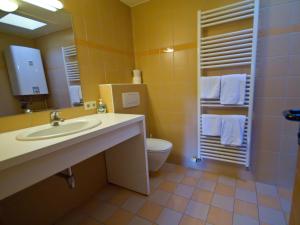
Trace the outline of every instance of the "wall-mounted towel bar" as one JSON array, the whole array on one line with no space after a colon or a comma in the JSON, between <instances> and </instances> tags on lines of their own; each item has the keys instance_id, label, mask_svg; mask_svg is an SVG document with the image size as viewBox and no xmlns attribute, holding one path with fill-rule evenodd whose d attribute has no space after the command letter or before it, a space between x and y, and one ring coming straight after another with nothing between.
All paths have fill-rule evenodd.
<instances>
[{"instance_id":1,"label":"wall-mounted towel bar","mask_svg":"<svg viewBox=\"0 0 300 225\"><path fill-rule=\"evenodd\" d=\"M253 101L255 78L255 70L258 26L259 6L259 0L245 0L239 2L214 9L205 11L198 11L197 31L198 35L198 120L198 158L203 159L210 159L244 165L249 168L250 162L251 136L252 124ZM231 72L237 69L236 73L240 73L242 67L250 72L246 80L245 100L243 105L222 105L219 99L201 99L201 77L207 75L210 70L214 71L219 70L223 71L228 68ZM210 109L219 110L229 110L232 115L237 110L243 110L247 116L243 145L239 147L226 146L220 145L220 137L211 137L202 135L201 120L201 115ZM245 20L251 18L250 22L252 23L251 27L243 27L237 30L216 35L209 36L205 36L207 30L214 26L222 24L223 27L232 22Z\"/></svg>"}]
</instances>

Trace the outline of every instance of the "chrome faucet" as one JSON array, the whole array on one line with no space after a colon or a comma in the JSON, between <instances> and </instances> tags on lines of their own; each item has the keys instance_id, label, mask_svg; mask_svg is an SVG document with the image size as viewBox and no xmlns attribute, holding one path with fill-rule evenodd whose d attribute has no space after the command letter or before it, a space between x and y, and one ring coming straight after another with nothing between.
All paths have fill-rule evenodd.
<instances>
[{"instance_id":1,"label":"chrome faucet","mask_svg":"<svg viewBox=\"0 0 300 225\"><path fill-rule=\"evenodd\" d=\"M64 122L64 119L60 117L60 112L58 111L54 111L50 112L50 124L53 126L59 126L60 124L60 122Z\"/></svg>"}]
</instances>

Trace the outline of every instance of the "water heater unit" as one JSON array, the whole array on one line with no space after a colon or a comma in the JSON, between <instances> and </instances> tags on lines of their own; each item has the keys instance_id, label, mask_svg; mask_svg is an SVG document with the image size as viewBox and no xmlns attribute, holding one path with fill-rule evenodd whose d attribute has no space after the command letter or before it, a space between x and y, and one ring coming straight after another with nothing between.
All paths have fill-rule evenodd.
<instances>
[{"instance_id":1,"label":"water heater unit","mask_svg":"<svg viewBox=\"0 0 300 225\"><path fill-rule=\"evenodd\" d=\"M44 70L40 50L32 48L22 46L18 46L10 45L5 51L5 55L9 76L10 81L12 89L13 95L17 96L22 95L37 95L48 94L48 90Z\"/></svg>"}]
</instances>

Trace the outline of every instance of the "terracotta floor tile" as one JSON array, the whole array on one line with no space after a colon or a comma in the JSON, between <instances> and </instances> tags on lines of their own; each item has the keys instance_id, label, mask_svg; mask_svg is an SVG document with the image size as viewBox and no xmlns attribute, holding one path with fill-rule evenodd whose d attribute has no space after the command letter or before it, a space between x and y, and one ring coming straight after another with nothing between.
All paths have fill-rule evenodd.
<instances>
[{"instance_id":1,"label":"terracotta floor tile","mask_svg":"<svg viewBox=\"0 0 300 225\"><path fill-rule=\"evenodd\" d=\"M292 200L290 199L284 198L280 198L281 208L285 213L290 213L292 205Z\"/></svg>"},{"instance_id":2,"label":"terracotta floor tile","mask_svg":"<svg viewBox=\"0 0 300 225\"><path fill-rule=\"evenodd\" d=\"M282 187L278 187L248 180L238 180L218 174L197 170L188 169L174 164L166 163L158 173L151 173L150 181L151 187L151 195L146 197L116 186L110 185L103 189L84 205L79 207L81 214L68 214L55 224L65 225L64 221L76 221L68 224L89 225L183 225L258 225L260 218L261 225L277 225L287 223L289 215L291 198L292 194L290 190Z\"/></svg>"},{"instance_id":3,"label":"terracotta floor tile","mask_svg":"<svg viewBox=\"0 0 300 225\"><path fill-rule=\"evenodd\" d=\"M94 220L90 218L86 218L86 219L82 221L77 225L102 225L100 223L95 220Z\"/></svg>"},{"instance_id":4,"label":"terracotta floor tile","mask_svg":"<svg viewBox=\"0 0 300 225\"><path fill-rule=\"evenodd\" d=\"M161 177L163 177L167 174L162 170L161 170L154 172L150 172L150 178Z\"/></svg>"},{"instance_id":5,"label":"terracotta floor tile","mask_svg":"<svg viewBox=\"0 0 300 225\"><path fill-rule=\"evenodd\" d=\"M277 188L273 185L265 184L260 182L256 182L256 189L258 194L270 196L275 197L277 197L278 193L277 192Z\"/></svg>"},{"instance_id":6,"label":"terracotta floor tile","mask_svg":"<svg viewBox=\"0 0 300 225\"><path fill-rule=\"evenodd\" d=\"M221 183L218 183L215 189L215 192L219 194L227 196L232 196L230 197L234 196L235 192L235 188L231 186L225 185Z\"/></svg>"},{"instance_id":7,"label":"terracotta floor tile","mask_svg":"<svg viewBox=\"0 0 300 225\"><path fill-rule=\"evenodd\" d=\"M188 170L188 169L182 166L178 165L176 165L175 170L176 173L180 173L185 174Z\"/></svg>"},{"instance_id":8,"label":"terracotta floor tile","mask_svg":"<svg viewBox=\"0 0 300 225\"><path fill-rule=\"evenodd\" d=\"M132 195L134 196L129 197L126 202L122 205L122 208L130 212L135 213L143 206L146 200L146 199L141 196L136 195Z\"/></svg>"},{"instance_id":9,"label":"terracotta floor tile","mask_svg":"<svg viewBox=\"0 0 300 225\"><path fill-rule=\"evenodd\" d=\"M177 183L181 182L184 177L184 174L180 173L179 173L171 172L173 173L168 173L166 176L166 180L173 182L177 182Z\"/></svg>"},{"instance_id":10,"label":"terracotta floor tile","mask_svg":"<svg viewBox=\"0 0 300 225\"><path fill-rule=\"evenodd\" d=\"M281 187L279 187L277 188L278 194L279 196L283 198L291 199L292 197L292 191L289 189Z\"/></svg>"},{"instance_id":11,"label":"terracotta floor tile","mask_svg":"<svg viewBox=\"0 0 300 225\"><path fill-rule=\"evenodd\" d=\"M271 208L278 209L280 210L281 208L280 202L278 198L276 197L269 196L263 195L259 195L259 194L257 195L258 199L258 204L264 206Z\"/></svg>"},{"instance_id":12,"label":"terracotta floor tile","mask_svg":"<svg viewBox=\"0 0 300 225\"><path fill-rule=\"evenodd\" d=\"M175 172L176 167L177 165L170 163L165 163L159 171L161 172L165 172L170 173L171 172Z\"/></svg>"},{"instance_id":13,"label":"terracotta floor tile","mask_svg":"<svg viewBox=\"0 0 300 225\"><path fill-rule=\"evenodd\" d=\"M163 209L163 207L153 202L148 202L150 201L146 202L144 206L138 211L138 215L142 217L151 221L156 221L156 220L159 216Z\"/></svg>"},{"instance_id":14,"label":"terracotta floor tile","mask_svg":"<svg viewBox=\"0 0 300 225\"><path fill-rule=\"evenodd\" d=\"M170 192L174 192L175 188L176 190L177 183L167 181L163 181L159 186L158 188L165 191Z\"/></svg>"},{"instance_id":15,"label":"terracotta floor tile","mask_svg":"<svg viewBox=\"0 0 300 225\"><path fill-rule=\"evenodd\" d=\"M286 223L286 219L283 212L282 211L271 208L266 207L262 206L259 206L259 217L261 222L268 223L274 225L285 225Z\"/></svg>"},{"instance_id":16,"label":"terracotta floor tile","mask_svg":"<svg viewBox=\"0 0 300 225\"><path fill-rule=\"evenodd\" d=\"M197 202L191 200L188 204L187 208L185 212L188 215L201 220L206 220L208 213L209 209L209 205L203 203Z\"/></svg>"},{"instance_id":17,"label":"terracotta floor tile","mask_svg":"<svg viewBox=\"0 0 300 225\"><path fill-rule=\"evenodd\" d=\"M232 225L233 219L233 213L227 211L216 207L211 207L208 214L207 222L214 225Z\"/></svg>"},{"instance_id":18,"label":"terracotta floor tile","mask_svg":"<svg viewBox=\"0 0 300 225\"><path fill-rule=\"evenodd\" d=\"M130 222L128 225L152 225L152 222L149 221L144 219L137 216L135 216Z\"/></svg>"},{"instance_id":19,"label":"terracotta floor tile","mask_svg":"<svg viewBox=\"0 0 300 225\"><path fill-rule=\"evenodd\" d=\"M256 192L249 191L245 189L237 188L235 194L235 198L243 201L247 201L247 202L256 204L257 202L257 196Z\"/></svg>"},{"instance_id":20,"label":"terracotta floor tile","mask_svg":"<svg viewBox=\"0 0 300 225\"><path fill-rule=\"evenodd\" d=\"M123 189L119 191L117 192L119 193L117 193L111 198L109 202L112 204L120 206L124 204L126 201L133 193L127 190Z\"/></svg>"},{"instance_id":21,"label":"terracotta floor tile","mask_svg":"<svg viewBox=\"0 0 300 225\"><path fill-rule=\"evenodd\" d=\"M148 200L154 202L163 206L165 206L167 203L172 194L168 192L157 189L156 191L151 194L148 198Z\"/></svg>"},{"instance_id":22,"label":"terracotta floor tile","mask_svg":"<svg viewBox=\"0 0 300 225\"><path fill-rule=\"evenodd\" d=\"M165 208L164 208L158 219L156 221L157 224L160 225L179 225L182 215L182 214L171 209Z\"/></svg>"},{"instance_id":23,"label":"terracotta floor tile","mask_svg":"<svg viewBox=\"0 0 300 225\"><path fill-rule=\"evenodd\" d=\"M234 214L233 221L233 225L259 225L259 221L251 217L250 217L243 215L238 214Z\"/></svg>"},{"instance_id":24,"label":"terracotta floor tile","mask_svg":"<svg viewBox=\"0 0 300 225\"><path fill-rule=\"evenodd\" d=\"M186 198L191 198L192 195L195 188L191 186L182 184L178 184L176 190L173 192L176 194Z\"/></svg>"},{"instance_id":25,"label":"terracotta floor tile","mask_svg":"<svg viewBox=\"0 0 300 225\"><path fill-rule=\"evenodd\" d=\"M116 211L109 219L104 222L105 225L128 225L128 224L134 216L133 214L125 210L120 209Z\"/></svg>"},{"instance_id":26,"label":"terracotta floor tile","mask_svg":"<svg viewBox=\"0 0 300 225\"><path fill-rule=\"evenodd\" d=\"M173 210L180 212L184 212L187 206L188 202L189 201L185 198L184 197L173 194L169 200L167 204L167 207L171 209L175 209Z\"/></svg>"},{"instance_id":27,"label":"terracotta floor tile","mask_svg":"<svg viewBox=\"0 0 300 225\"><path fill-rule=\"evenodd\" d=\"M203 172L199 170L189 170L186 172L186 176L197 178L199 179L202 175Z\"/></svg>"},{"instance_id":28,"label":"terracotta floor tile","mask_svg":"<svg viewBox=\"0 0 300 225\"><path fill-rule=\"evenodd\" d=\"M162 183L164 179L161 177L150 177L150 185L151 191L157 189L155 188L159 188L157 187Z\"/></svg>"},{"instance_id":29,"label":"terracotta floor tile","mask_svg":"<svg viewBox=\"0 0 300 225\"><path fill-rule=\"evenodd\" d=\"M216 194L214 194L211 205L213 205L213 206L221 208L228 211L232 212L234 208L234 198L232 197Z\"/></svg>"},{"instance_id":30,"label":"terracotta floor tile","mask_svg":"<svg viewBox=\"0 0 300 225\"><path fill-rule=\"evenodd\" d=\"M210 204L213 196L213 193L205 190L200 189L196 189L193 194L192 197L192 199L198 202L207 203L205 204Z\"/></svg>"},{"instance_id":31,"label":"terracotta floor tile","mask_svg":"<svg viewBox=\"0 0 300 225\"><path fill-rule=\"evenodd\" d=\"M82 207L82 211L86 213L88 215L94 218L98 221L104 221L111 217L118 208L118 207L112 204L104 202L98 202L98 203L94 205L94 202L90 202L83 206ZM98 199L97 201L99 201Z\"/></svg>"},{"instance_id":32,"label":"terracotta floor tile","mask_svg":"<svg viewBox=\"0 0 300 225\"><path fill-rule=\"evenodd\" d=\"M258 208L256 204L254 204L239 200L235 200L234 212L240 214L240 215L244 215L258 219Z\"/></svg>"},{"instance_id":33,"label":"terracotta floor tile","mask_svg":"<svg viewBox=\"0 0 300 225\"><path fill-rule=\"evenodd\" d=\"M234 187L236 184L236 179L231 177L223 176L219 176L218 181L220 183L225 185Z\"/></svg>"},{"instance_id":34,"label":"terracotta floor tile","mask_svg":"<svg viewBox=\"0 0 300 225\"><path fill-rule=\"evenodd\" d=\"M246 180L237 180L237 187L243 189L245 189L250 191L255 192L256 190L255 182L254 181Z\"/></svg>"},{"instance_id":35,"label":"terracotta floor tile","mask_svg":"<svg viewBox=\"0 0 300 225\"><path fill-rule=\"evenodd\" d=\"M194 177L192 177L186 176L186 178L185 176L181 182L183 184L193 186L197 185L198 181L198 179Z\"/></svg>"},{"instance_id":36,"label":"terracotta floor tile","mask_svg":"<svg viewBox=\"0 0 300 225\"><path fill-rule=\"evenodd\" d=\"M83 212L81 208L77 208L68 213L61 218L60 219L60 220L53 224L56 225L63 225L80 224L82 222L83 222L89 218L91 217L89 216Z\"/></svg>"},{"instance_id":37,"label":"terracotta floor tile","mask_svg":"<svg viewBox=\"0 0 300 225\"><path fill-rule=\"evenodd\" d=\"M114 196L121 190L121 188L114 185L109 184L107 185L102 189L101 189L99 193L94 196L101 201L108 201Z\"/></svg>"},{"instance_id":38,"label":"terracotta floor tile","mask_svg":"<svg viewBox=\"0 0 300 225\"><path fill-rule=\"evenodd\" d=\"M205 178L200 178L199 183L198 182L197 187L201 188L201 189L213 192L215 190L216 182L211 180L203 179Z\"/></svg>"},{"instance_id":39,"label":"terracotta floor tile","mask_svg":"<svg viewBox=\"0 0 300 225\"><path fill-rule=\"evenodd\" d=\"M219 178L219 176L215 174L207 172L203 172L201 178L202 178L213 181L217 181Z\"/></svg>"},{"instance_id":40,"label":"terracotta floor tile","mask_svg":"<svg viewBox=\"0 0 300 225\"><path fill-rule=\"evenodd\" d=\"M205 222L202 221L192 217L186 215L184 216L183 216L179 225L205 225Z\"/></svg>"}]
</instances>

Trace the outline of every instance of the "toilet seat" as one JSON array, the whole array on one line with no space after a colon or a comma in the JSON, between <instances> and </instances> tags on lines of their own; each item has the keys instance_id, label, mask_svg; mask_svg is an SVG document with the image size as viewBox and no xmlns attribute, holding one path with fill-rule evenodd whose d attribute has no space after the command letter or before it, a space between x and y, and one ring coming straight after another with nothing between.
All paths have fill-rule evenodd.
<instances>
[{"instance_id":1,"label":"toilet seat","mask_svg":"<svg viewBox=\"0 0 300 225\"><path fill-rule=\"evenodd\" d=\"M172 147L172 143L168 141L160 139L151 138L147 138L146 141L147 150L150 152L163 152L170 151L170 150Z\"/></svg>"}]
</instances>

